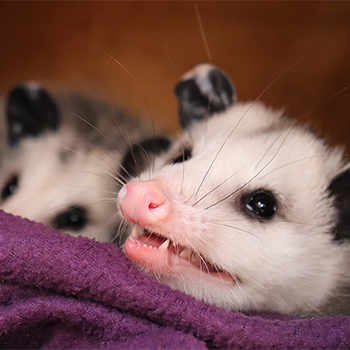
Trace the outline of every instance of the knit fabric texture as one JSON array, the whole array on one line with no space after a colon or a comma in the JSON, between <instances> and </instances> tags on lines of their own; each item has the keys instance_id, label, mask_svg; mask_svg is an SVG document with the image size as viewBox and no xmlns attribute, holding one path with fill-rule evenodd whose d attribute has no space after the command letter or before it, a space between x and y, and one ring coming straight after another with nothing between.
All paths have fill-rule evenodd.
<instances>
[{"instance_id":1,"label":"knit fabric texture","mask_svg":"<svg viewBox=\"0 0 350 350\"><path fill-rule=\"evenodd\" d=\"M303 319L279 315L262 315L249 316L224 310L194 298L160 283L151 277L137 270L118 247L109 243L101 243L94 240L62 234L41 224L0 212L0 349L215 349L350 349L350 317L344 316Z\"/></svg>"}]
</instances>

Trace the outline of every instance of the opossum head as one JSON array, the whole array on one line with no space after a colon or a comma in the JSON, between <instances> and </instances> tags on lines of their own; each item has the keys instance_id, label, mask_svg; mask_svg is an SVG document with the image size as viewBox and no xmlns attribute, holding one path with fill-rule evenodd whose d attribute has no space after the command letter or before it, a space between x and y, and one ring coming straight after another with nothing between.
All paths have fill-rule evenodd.
<instances>
[{"instance_id":1,"label":"opossum head","mask_svg":"<svg viewBox=\"0 0 350 350\"><path fill-rule=\"evenodd\" d=\"M121 155L111 146L107 149L103 143L95 140L89 142L78 130L70 125L63 123L60 109L55 101L47 91L35 84L19 85L12 89L7 98L6 115L8 138L8 151L1 165L0 178L0 207L7 212L49 225L61 231L72 234L85 236L103 241L108 241L116 235L119 220L115 220L115 193L120 187L115 179L119 165Z\"/></svg>"},{"instance_id":2,"label":"opossum head","mask_svg":"<svg viewBox=\"0 0 350 350\"><path fill-rule=\"evenodd\" d=\"M153 173L145 172L122 188L118 197L122 216L135 225L124 246L125 251L138 267L172 287L229 310L278 312L291 314L308 315L323 312L324 307L339 289L348 269L349 253L349 225L346 221L346 205L349 201L349 178L340 149L332 149L307 129L286 118L281 111L270 109L257 102L237 104L233 87L224 73L209 65L200 65L185 75L176 87L181 125L184 129L183 135L173 142L169 150L156 158Z\"/></svg>"}]
</instances>

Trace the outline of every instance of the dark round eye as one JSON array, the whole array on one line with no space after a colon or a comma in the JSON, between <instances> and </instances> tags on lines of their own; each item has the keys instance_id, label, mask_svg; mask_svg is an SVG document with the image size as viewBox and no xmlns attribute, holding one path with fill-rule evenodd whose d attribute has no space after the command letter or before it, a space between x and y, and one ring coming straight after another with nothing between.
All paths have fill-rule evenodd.
<instances>
[{"instance_id":1,"label":"dark round eye","mask_svg":"<svg viewBox=\"0 0 350 350\"><path fill-rule=\"evenodd\" d=\"M88 217L87 210L83 207L72 206L67 210L61 213L53 220L51 225L56 229L64 231L65 230L79 231L83 229L87 225L88 221Z\"/></svg>"},{"instance_id":2,"label":"dark round eye","mask_svg":"<svg viewBox=\"0 0 350 350\"><path fill-rule=\"evenodd\" d=\"M17 192L19 187L18 182L19 180L17 175L13 175L6 184L2 190L1 195L1 199L4 200L13 195Z\"/></svg>"},{"instance_id":3,"label":"dark round eye","mask_svg":"<svg viewBox=\"0 0 350 350\"><path fill-rule=\"evenodd\" d=\"M245 207L249 214L251 214L260 219L272 219L272 218L276 212L277 208L277 202L275 197L272 192L260 189L251 193L243 199Z\"/></svg>"},{"instance_id":4,"label":"dark round eye","mask_svg":"<svg viewBox=\"0 0 350 350\"><path fill-rule=\"evenodd\" d=\"M171 161L172 164L181 163L185 161L186 161L192 157L192 153L191 150L187 149L184 149L182 153L176 158Z\"/></svg>"}]
</instances>

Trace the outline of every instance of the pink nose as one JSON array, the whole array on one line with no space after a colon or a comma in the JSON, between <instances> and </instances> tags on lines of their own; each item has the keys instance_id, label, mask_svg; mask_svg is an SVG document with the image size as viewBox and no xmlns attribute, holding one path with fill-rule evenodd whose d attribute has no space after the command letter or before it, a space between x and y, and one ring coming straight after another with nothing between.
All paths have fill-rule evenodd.
<instances>
[{"instance_id":1,"label":"pink nose","mask_svg":"<svg viewBox=\"0 0 350 350\"><path fill-rule=\"evenodd\" d=\"M171 207L168 199L160 187L160 183L157 181L132 181L123 187L118 194L119 205L123 214L128 221L136 223L144 227L155 224L168 218L171 211Z\"/></svg>"}]
</instances>

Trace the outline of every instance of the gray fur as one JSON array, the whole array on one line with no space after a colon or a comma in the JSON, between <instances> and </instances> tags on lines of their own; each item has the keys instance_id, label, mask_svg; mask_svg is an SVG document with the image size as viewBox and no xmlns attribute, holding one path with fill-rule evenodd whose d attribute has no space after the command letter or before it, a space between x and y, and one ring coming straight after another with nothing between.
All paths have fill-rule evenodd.
<instances>
[{"instance_id":1,"label":"gray fur","mask_svg":"<svg viewBox=\"0 0 350 350\"><path fill-rule=\"evenodd\" d=\"M89 97L70 94L52 93L48 95L57 106L59 117L59 127L40 131L36 134L28 134L12 144L10 140L2 145L2 157L0 173L0 191L6 191L6 184L15 174L19 179L18 191L12 195L8 190L0 201L0 208L15 214L46 224L75 235L83 235L103 241L114 241L120 245L124 239L120 236L120 219L115 216L115 196L125 179L120 178L121 166L123 157L141 136L152 135L145 122L138 120L119 108ZM68 215L75 220L76 215L85 215L80 220L87 220L86 225L79 226L79 221L74 229L57 227L64 219L63 215ZM29 100L32 96L31 91L44 90L35 84L31 83L19 87L28 91ZM1 117L2 130L6 130L6 124ZM24 115L28 104L23 104ZM11 102L21 104L21 96L18 101ZM37 107L40 113L40 103ZM17 110L15 104L13 111ZM69 215L64 211L69 210ZM33 104L37 103L34 99Z\"/></svg>"}]
</instances>

